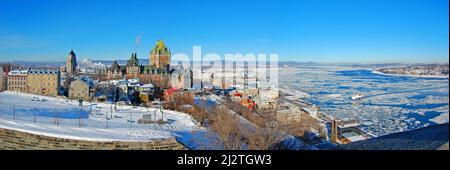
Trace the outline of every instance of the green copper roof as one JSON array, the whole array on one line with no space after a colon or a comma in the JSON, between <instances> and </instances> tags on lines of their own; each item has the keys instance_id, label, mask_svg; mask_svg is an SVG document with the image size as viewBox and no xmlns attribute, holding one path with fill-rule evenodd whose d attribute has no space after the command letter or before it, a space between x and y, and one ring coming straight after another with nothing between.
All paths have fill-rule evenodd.
<instances>
[{"instance_id":1,"label":"green copper roof","mask_svg":"<svg viewBox=\"0 0 450 170\"><path fill-rule=\"evenodd\" d=\"M169 55L169 56L171 55L170 51L166 46L163 40L158 40L156 44L152 49L150 53L152 54L150 55L156 54L165 55Z\"/></svg>"}]
</instances>

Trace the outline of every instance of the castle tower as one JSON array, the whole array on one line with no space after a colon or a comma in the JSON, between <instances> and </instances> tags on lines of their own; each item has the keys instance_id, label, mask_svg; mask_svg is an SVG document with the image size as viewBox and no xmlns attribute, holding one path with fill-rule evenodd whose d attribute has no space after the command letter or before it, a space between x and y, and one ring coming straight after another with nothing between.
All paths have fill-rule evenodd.
<instances>
[{"instance_id":1,"label":"castle tower","mask_svg":"<svg viewBox=\"0 0 450 170\"><path fill-rule=\"evenodd\" d=\"M161 40L160 39L152 49L150 53L150 66L151 66L158 68L170 68L171 53L170 51L165 45L164 41Z\"/></svg>"},{"instance_id":2,"label":"castle tower","mask_svg":"<svg viewBox=\"0 0 450 170\"><path fill-rule=\"evenodd\" d=\"M66 66L66 70L67 74L75 74L76 72L77 63L76 59L76 55L73 50L71 50L68 55L67 57Z\"/></svg>"},{"instance_id":3,"label":"castle tower","mask_svg":"<svg viewBox=\"0 0 450 170\"><path fill-rule=\"evenodd\" d=\"M135 66L139 66L139 61L137 57L137 53L132 53L130 59L128 61L126 66L129 67Z\"/></svg>"},{"instance_id":4,"label":"castle tower","mask_svg":"<svg viewBox=\"0 0 450 170\"><path fill-rule=\"evenodd\" d=\"M127 63L126 67L127 75L128 78L137 78L140 73L139 61L137 57L137 53L132 53L130 58Z\"/></svg>"}]
</instances>

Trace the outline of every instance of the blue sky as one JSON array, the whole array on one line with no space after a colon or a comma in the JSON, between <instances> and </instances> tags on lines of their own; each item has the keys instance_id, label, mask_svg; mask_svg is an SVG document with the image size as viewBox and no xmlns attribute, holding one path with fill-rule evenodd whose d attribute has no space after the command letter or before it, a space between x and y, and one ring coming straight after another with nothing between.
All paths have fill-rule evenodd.
<instances>
[{"instance_id":1,"label":"blue sky","mask_svg":"<svg viewBox=\"0 0 450 170\"><path fill-rule=\"evenodd\" d=\"M228 53L278 53L281 60L308 61L327 63L374 63L397 62L448 62L449 50L449 0L443 0L276 0L271 1L243 0L160 0L156 1L112 0L79 0L75 1L61 0L42 0L38 1L18 0L0 0L0 61L21 60L46 61L64 61L70 49L74 49L79 59L86 58L107 60L116 59L128 59L131 53L136 51L139 58L147 58L150 50L157 40L163 39L172 51L172 53L184 53L192 56L192 45L201 45L203 54L213 52L222 55ZM136 37L141 37L140 46L136 45Z\"/></svg>"}]
</instances>

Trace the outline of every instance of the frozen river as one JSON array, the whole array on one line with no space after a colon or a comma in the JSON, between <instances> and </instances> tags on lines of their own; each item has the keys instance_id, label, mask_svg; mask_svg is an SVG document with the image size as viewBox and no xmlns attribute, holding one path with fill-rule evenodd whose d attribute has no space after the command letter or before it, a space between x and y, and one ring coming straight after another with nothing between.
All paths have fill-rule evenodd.
<instances>
[{"instance_id":1,"label":"frozen river","mask_svg":"<svg viewBox=\"0 0 450 170\"><path fill-rule=\"evenodd\" d=\"M362 124L362 129L377 135L382 135L390 133L404 131L441 123L448 122L449 108L449 83L448 78L425 78L401 76L393 76L377 74L363 68L342 67L328 66L315 67L281 68L279 83L282 88L294 89L306 92L312 95L304 100L319 106L323 112L337 118L351 118L358 119ZM351 100L351 96L360 92L364 97L358 100Z\"/></svg>"}]
</instances>

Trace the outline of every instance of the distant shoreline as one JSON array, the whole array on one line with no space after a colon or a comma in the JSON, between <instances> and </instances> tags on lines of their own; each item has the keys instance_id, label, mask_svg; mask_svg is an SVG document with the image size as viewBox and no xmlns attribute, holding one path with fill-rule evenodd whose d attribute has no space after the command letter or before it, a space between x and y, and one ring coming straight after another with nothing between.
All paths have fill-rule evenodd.
<instances>
[{"instance_id":1,"label":"distant shoreline","mask_svg":"<svg viewBox=\"0 0 450 170\"><path fill-rule=\"evenodd\" d=\"M370 71L375 74L385 75L392 76L404 76L409 77L426 78L449 78L448 74L447 76L441 75L416 75L400 74L389 74L378 71L371 69L367 69Z\"/></svg>"}]
</instances>

